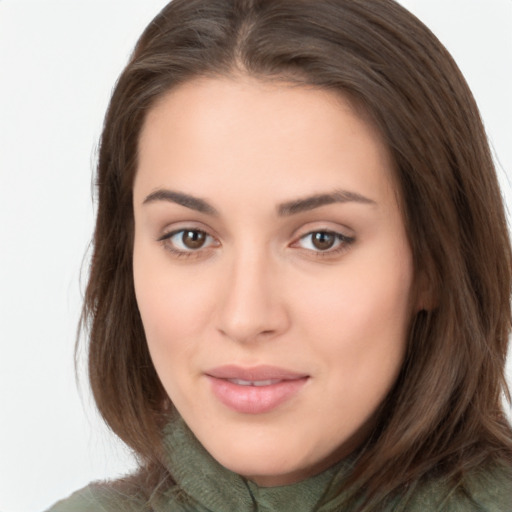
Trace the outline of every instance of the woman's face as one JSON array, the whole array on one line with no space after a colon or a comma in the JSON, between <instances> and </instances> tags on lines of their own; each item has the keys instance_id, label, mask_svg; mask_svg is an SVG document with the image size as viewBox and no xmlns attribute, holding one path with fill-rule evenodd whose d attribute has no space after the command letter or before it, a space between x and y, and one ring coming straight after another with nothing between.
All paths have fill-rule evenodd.
<instances>
[{"instance_id":1,"label":"woman's face","mask_svg":"<svg viewBox=\"0 0 512 512\"><path fill-rule=\"evenodd\" d=\"M266 486L289 484L322 471L354 450L369 435L377 409L395 381L403 360L409 321L417 306L412 299L413 265L387 151L375 130L341 98L331 92L287 84L270 84L248 78L220 79L194 80L171 91L150 111L141 135L138 171L134 185L135 238L134 245L134 274L136 294L151 356L166 392L194 434L215 459L228 468Z\"/></svg>"}]
</instances>

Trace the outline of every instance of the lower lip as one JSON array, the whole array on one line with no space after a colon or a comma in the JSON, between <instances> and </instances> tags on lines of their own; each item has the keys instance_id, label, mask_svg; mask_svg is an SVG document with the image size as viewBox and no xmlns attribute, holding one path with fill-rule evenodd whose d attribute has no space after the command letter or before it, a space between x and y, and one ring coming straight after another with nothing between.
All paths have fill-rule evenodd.
<instances>
[{"instance_id":1,"label":"lower lip","mask_svg":"<svg viewBox=\"0 0 512 512\"><path fill-rule=\"evenodd\" d=\"M260 414L272 411L295 396L305 384L309 377L290 380L284 380L280 382L266 386L244 386L235 384L227 380L208 376L211 384L214 395L227 407L237 412L247 414Z\"/></svg>"}]
</instances>

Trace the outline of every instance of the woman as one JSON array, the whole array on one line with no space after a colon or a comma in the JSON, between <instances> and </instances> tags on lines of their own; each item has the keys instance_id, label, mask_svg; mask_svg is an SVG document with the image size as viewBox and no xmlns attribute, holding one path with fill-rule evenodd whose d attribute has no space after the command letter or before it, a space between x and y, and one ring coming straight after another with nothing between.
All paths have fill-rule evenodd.
<instances>
[{"instance_id":1,"label":"woman","mask_svg":"<svg viewBox=\"0 0 512 512\"><path fill-rule=\"evenodd\" d=\"M419 21L392 0L174 0L148 25L117 85L105 121L98 168L99 205L84 320L90 323L89 371L96 402L108 425L140 456L140 473L119 482L89 486L51 510L291 510L295 511L432 510L510 510L512 501L512 433L503 411L504 366L510 328L511 254L503 206L486 139L472 95L447 51Z\"/></svg>"}]
</instances>

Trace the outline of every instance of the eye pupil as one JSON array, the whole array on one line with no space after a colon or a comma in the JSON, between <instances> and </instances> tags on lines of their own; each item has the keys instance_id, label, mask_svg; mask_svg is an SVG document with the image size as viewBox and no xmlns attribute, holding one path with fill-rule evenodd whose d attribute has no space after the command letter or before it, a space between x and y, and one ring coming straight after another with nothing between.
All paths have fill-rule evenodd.
<instances>
[{"instance_id":1,"label":"eye pupil","mask_svg":"<svg viewBox=\"0 0 512 512\"><path fill-rule=\"evenodd\" d=\"M201 248L204 244L206 240L206 233L197 230L195 231L184 231L182 237L182 241L185 246L190 249L197 249Z\"/></svg>"},{"instance_id":2,"label":"eye pupil","mask_svg":"<svg viewBox=\"0 0 512 512\"><path fill-rule=\"evenodd\" d=\"M315 248L319 250L327 250L333 247L336 239L335 235L327 232L317 232L312 234L312 242Z\"/></svg>"}]
</instances>

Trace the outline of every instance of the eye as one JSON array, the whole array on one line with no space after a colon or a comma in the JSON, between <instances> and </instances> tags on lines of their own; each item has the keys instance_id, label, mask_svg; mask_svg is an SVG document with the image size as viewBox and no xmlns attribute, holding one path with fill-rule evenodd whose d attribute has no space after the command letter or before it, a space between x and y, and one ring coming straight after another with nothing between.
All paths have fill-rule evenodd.
<instances>
[{"instance_id":1,"label":"eye","mask_svg":"<svg viewBox=\"0 0 512 512\"><path fill-rule=\"evenodd\" d=\"M301 237L296 244L300 247L311 251L329 253L337 252L345 248L354 241L354 237L349 237L340 233L326 230L321 230L317 231L311 232Z\"/></svg>"},{"instance_id":2,"label":"eye","mask_svg":"<svg viewBox=\"0 0 512 512\"><path fill-rule=\"evenodd\" d=\"M215 245L215 239L204 231L197 229L183 229L171 232L159 238L159 241L164 243L165 247L172 252L179 253L192 253L209 247Z\"/></svg>"}]
</instances>

